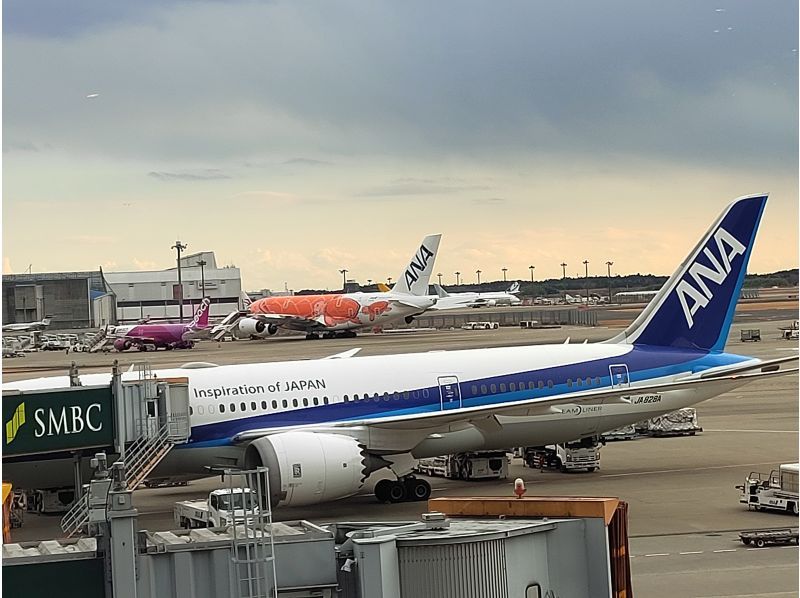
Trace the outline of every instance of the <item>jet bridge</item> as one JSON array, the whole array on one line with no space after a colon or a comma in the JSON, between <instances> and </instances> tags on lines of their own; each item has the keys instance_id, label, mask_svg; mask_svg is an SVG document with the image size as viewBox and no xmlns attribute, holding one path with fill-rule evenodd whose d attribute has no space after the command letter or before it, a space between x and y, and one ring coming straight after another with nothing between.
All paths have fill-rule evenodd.
<instances>
[{"instance_id":1,"label":"jet bridge","mask_svg":"<svg viewBox=\"0 0 800 598\"><path fill-rule=\"evenodd\" d=\"M187 442L190 434L188 380L184 378L156 379L146 364L138 366L138 376L132 381L124 381L115 362L110 384L82 387L74 363L70 372L71 386L59 389L3 392L3 456L4 476L21 488L63 488L72 484L79 490L90 475L84 456L100 451L118 456L126 462L129 487L134 488L146 477L174 445Z\"/></svg>"}]
</instances>

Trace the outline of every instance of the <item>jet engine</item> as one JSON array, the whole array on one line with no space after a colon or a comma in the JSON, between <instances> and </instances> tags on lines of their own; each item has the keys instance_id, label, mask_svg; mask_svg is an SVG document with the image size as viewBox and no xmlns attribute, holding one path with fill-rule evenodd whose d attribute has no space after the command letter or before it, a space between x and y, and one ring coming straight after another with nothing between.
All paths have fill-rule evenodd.
<instances>
[{"instance_id":1,"label":"jet engine","mask_svg":"<svg viewBox=\"0 0 800 598\"><path fill-rule=\"evenodd\" d=\"M262 337L271 336L277 333L278 327L274 324L269 324L259 319L247 317L239 321L238 328L243 336L252 337Z\"/></svg>"},{"instance_id":2,"label":"jet engine","mask_svg":"<svg viewBox=\"0 0 800 598\"><path fill-rule=\"evenodd\" d=\"M486 305L490 307L493 307L497 305L497 301L493 299L487 301Z\"/></svg>"},{"instance_id":3,"label":"jet engine","mask_svg":"<svg viewBox=\"0 0 800 598\"><path fill-rule=\"evenodd\" d=\"M361 488L365 479L371 472L389 465L385 460L368 454L356 439L344 435L296 431L269 435L251 442L245 451L244 464L246 469L262 466L268 467L270 498L271 505L299 506L316 504L353 495Z\"/></svg>"},{"instance_id":4,"label":"jet engine","mask_svg":"<svg viewBox=\"0 0 800 598\"><path fill-rule=\"evenodd\" d=\"M128 350L131 346L131 341L128 339L121 338L114 340L113 345L116 350L120 352Z\"/></svg>"}]
</instances>

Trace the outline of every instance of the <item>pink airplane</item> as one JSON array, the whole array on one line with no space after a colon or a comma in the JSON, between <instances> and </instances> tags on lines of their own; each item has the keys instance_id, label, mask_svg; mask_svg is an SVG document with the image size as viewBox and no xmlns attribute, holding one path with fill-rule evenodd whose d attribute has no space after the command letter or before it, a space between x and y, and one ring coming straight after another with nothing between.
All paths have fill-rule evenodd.
<instances>
[{"instance_id":1,"label":"pink airplane","mask_svg":"<svg viewBox=\"0 0 800 598\"><path fill-rule=\"evenodd\" d=\"M162 347L168 350L175 349L191 349L194 345L194 340L202 336L208 329L209 310L211 301L207 296L201 302L191 321L187 324L141 324L126 326L109 326L106 332L108 340L113 342L113 347L118 351L124 351L135 346L141 351L146 351L153 346L157 348Z\"/></svg>"}]
</instances>

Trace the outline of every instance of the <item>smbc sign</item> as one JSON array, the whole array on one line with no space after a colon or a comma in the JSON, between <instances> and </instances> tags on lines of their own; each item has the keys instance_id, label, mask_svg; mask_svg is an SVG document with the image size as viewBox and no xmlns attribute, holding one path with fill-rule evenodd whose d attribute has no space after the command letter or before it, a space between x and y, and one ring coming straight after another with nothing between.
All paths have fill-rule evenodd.
<instances>
[{"instance_id":1,"label":"smbc sign","mask_svg":"<svg viewBox=\"0 0 800 598\"><path fill-rule=\"evenodd\" d=\"M113 397L109 386L20 393L3 393L3 438L2 451L4 456L59 452L94 447L106 447L114 444Z\"/></svg>"}]
</instances>

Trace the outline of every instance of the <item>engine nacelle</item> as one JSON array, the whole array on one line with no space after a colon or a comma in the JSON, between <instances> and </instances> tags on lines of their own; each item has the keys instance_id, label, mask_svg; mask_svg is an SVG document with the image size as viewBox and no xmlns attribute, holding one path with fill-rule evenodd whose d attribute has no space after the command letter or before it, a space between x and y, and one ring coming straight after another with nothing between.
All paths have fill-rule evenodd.
<instances>
[{"instance_id":1,"label":"engine nacelle","mask_svg":"<svg viewBox=\"0 0 800 598\"><path fill-rule=\"evenodd\" d=\"M388 464L381 459L368 455L361 444L353 438L342 435L297 431L269 435L251 442L245 451L244 464L248 470L261 465L269 467L270 505L303 506L339 499L355 494L362 486L365 479L373 471Z\"/></svg>"},{"instance_id":2,"label":"engine nacelle","mask_svg":"<svg viewBox=\"0 0 800 598\"><path fill-rule=\"evenodd\" d=\"M238 324L238 329L243 336L254 336L263 337L273 335L277 333L278 327L274 324L268 324L260 319L246 317L240 320Z\"/></svg>"},{"instance_id":3,"label":"engine nacelle","mask_svg":"<svg viewBox=\"0 0 800 598\"><path fill-rule=\"evenodd\" d=\"M131 346L131 340L123 338L120 338L113 341L113 346L116 350L120 352L128 350Z\"/></svg>"},{"instance_id":4,"label":"engine nacelle","mask_svg":"<svg viewBox=\"0 0 800 598\"><path fill-rule=\"evenodd\" d=\"M490 307L493 307L497 305L497 301L493 299L487 301L486 305Z\"/></svg>"}]
</instances>

